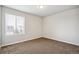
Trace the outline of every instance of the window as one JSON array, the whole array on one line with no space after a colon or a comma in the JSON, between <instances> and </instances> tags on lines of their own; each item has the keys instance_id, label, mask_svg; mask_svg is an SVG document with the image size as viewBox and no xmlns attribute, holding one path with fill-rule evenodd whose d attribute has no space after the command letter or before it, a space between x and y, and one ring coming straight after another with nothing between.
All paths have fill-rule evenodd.
<instances>
[{"instance_id":1,"label":"window","mask_svg":"<svg viewBox=\"0 0 79 59\"><path fill-rule=\"evenodd\" d=\"M20 33L24 33L25 30L23 29L25 28L24 24L25 20L24 22L24 17L18 16L17 17L17 22L16 20L17 25L16 23L17 32Z\"/></svg>"},{"instance_id":2,"label":"window","mask_svg":"<svg viewBox=\"0 0 79 59\"><path fill-rule=\"evenodd\" d=\"M5 34L7 35L20 34L24 34L25 30L25 17L21 16L18 16L10 14L5 13Z\"/></svg>"},{"instance_id":3,"label":"window","mask_svg":"<svg viewBox=\"0 0 79 59\"><path fill-rule=\"evenodd\" d=\"M14 34L15 28L16 30L15 23L15 15L7 14L5 14L5 29L6 35L10 35Z\"/></svg>"}]
</instances>

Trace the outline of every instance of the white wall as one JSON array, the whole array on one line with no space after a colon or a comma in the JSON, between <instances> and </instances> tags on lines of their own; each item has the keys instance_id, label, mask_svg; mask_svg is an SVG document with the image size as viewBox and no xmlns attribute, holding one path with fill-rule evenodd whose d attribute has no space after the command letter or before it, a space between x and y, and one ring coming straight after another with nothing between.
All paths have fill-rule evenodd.
<instances>
[{"instance_id":1,"label":"white wall","mask_svg":"<svg viewBox=\"0 0 79 59\"><path fill-rule=\"evenodd\" d=\"M0 47L1 45L1 5L0 7Z\"/></svg>"},{"instance_id":2,"label":"white wall","mask_svg":"<svg viewBox=\"0 0 79 59\"><path fill-rule=\"evenodd\" d=\"M6 45L12 44L25 41L30 40L41 37L41 30L42 32L41 25L42 21L41 17L36 16L29 14L25 13L15 10L3 7L3 15L4 16L5 11L6 12L14 14L21 15L26 17L25 23L26 29L25 27L26 31L25 29L25 35L16 35L6 36L5 34L5 30L2 31L3 33L3 46ZM5 29L4 24L5 26L4 21L5 21L4 18L3 16L3 28L4 29Z\"/></svg>"},{"instance_id":3,"label":"white wall","mask_svg":"<svg viewBox=\"0 0 79 59\"><path fill-rule=\"evenodd\" d=\"M79 8L75 8L77 9L73 9L61 12L58 13L50 16L45 17L43 21L43 36L49 38L64 42L71 43L72 44L79 45Z\"/></svg>"}]
</instances>

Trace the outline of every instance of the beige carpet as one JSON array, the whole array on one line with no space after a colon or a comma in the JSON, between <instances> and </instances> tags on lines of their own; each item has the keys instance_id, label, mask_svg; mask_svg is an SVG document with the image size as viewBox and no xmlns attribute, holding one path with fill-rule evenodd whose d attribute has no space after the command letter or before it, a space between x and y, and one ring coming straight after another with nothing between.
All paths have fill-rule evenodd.
<instances>
[{"instance_id":1,"label":"beige carpet","mask_svg":"<svg viewBox=\"0 0 79 59\"><path fill-rule=\"evenodd\" d=\"M72 54L79 53L79 47L74 45L69 44L60 42L57 41L44 38L39 38L41 39L37 39L33 40L20 43L8 46L4 47L2 47L2 53L5 54Z\"/></svg>"}]
</instances>

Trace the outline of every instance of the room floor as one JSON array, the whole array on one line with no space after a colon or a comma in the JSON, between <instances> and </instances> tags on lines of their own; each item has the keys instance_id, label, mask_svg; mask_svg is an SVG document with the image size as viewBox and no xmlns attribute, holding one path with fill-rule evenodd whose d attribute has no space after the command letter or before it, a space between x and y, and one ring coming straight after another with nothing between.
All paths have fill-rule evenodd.
<instances>
[{"instance_id":1,"label":"room floor","mask_svg":"<svg viewBox=\"0 0 79 59\"><path fill-rule=\"evenodd\" d=\"M20 43L15 44L8 46L2 47L2 53L5 54L78 54L79 52L79 47L77 46L65 43L53 40L44 38L40 38L38 39L32 40Z\"/></svg>"}]
</instances>

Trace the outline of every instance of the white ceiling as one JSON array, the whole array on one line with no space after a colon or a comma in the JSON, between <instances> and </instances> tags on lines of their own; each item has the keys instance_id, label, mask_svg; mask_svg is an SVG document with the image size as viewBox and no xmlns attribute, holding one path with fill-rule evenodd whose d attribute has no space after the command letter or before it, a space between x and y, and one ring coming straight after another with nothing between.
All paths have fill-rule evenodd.
<instances>
[{"instance_id":1,"label":"white ceiling","mask_svg":"<svg viewBox=\"0 0 79 59\"><path fill-rule=\"evenodd\" d=\"M44 5L44 8L41 8L40 10L39 5L6 5L6 7L14 8L15 9L29 13L40 16L46 16L54 14L62 11L74 8L79 7L75 5L76 6L72 5Z\"/></svg>"}]
</instances>

